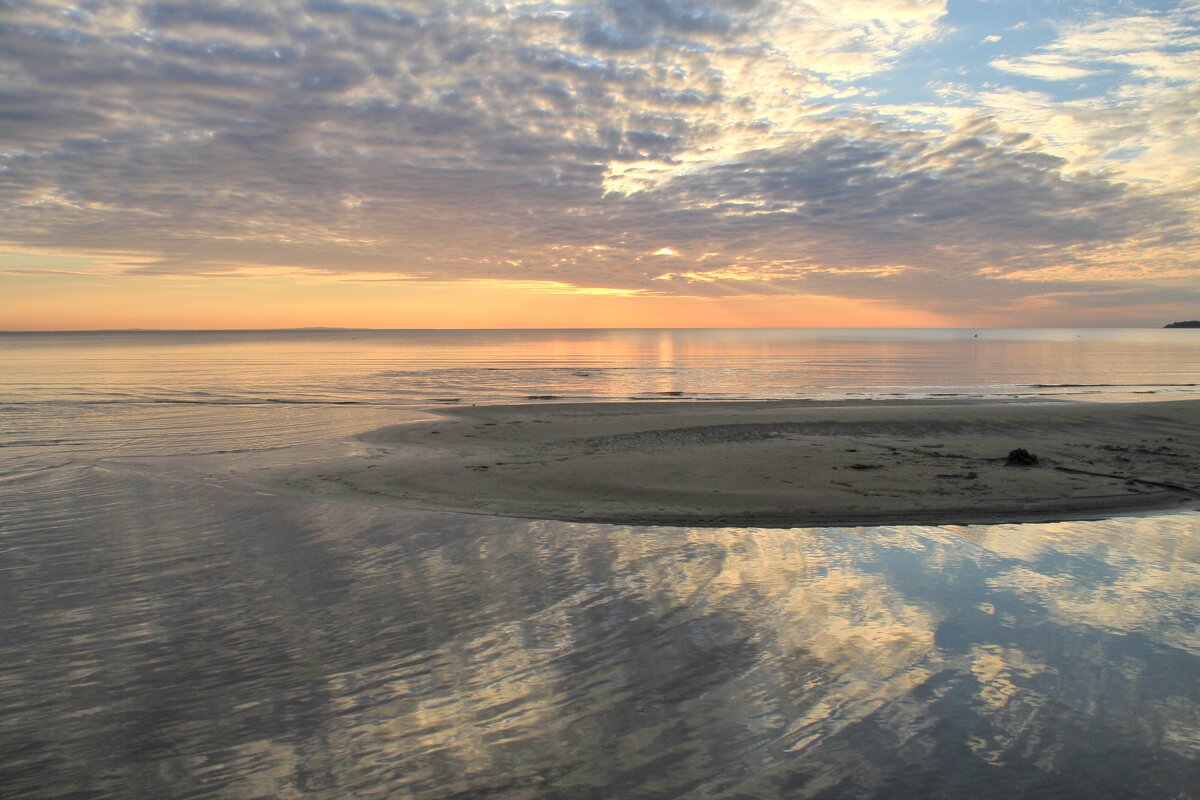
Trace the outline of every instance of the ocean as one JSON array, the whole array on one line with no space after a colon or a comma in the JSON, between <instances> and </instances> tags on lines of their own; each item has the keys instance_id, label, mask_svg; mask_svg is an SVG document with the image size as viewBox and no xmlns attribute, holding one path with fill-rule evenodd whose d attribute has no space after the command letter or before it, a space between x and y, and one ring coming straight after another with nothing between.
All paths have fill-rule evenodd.
<instances>
[{"instance_id":1,"label":"ocean","mask_svg":"<svg viewBox=\"0 0 1200 800\"><path fill-rule=\"evenodd\" d=\"M674 395L699 399L918 397L940 396L1128 399L1200 396L1200 331L1139 329L887 330L600 330L165 332L0 334L0 402L117 403L335 403L381 405L443 400L466 402L522 401L534 394L577 400L649 399Z\"/></svg>"},{"instance_id":2,"label":"ocean","mask_svg":"<svg viewBox=\"0 0 1200 800\"><path fill-rule=\"evenodd\" d=\"M354 434L421 415L428 404L679 399L964 397L1053 402L1152 401L1200 397L1200 330L693 330L152 332L0 334L0 795L7 797L981 797L1200 797L1200 513L1191 511L1052 524L781 529L632 527L434 513L278 493L226 468L269 459L316 462L355 450Z\"/></svg>"}]
</instances>

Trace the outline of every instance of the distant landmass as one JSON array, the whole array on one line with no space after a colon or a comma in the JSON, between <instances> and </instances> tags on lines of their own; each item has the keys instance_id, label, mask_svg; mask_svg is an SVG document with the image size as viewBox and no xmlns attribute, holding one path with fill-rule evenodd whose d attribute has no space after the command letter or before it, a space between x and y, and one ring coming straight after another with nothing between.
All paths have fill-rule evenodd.
<instances>
[{"instance_id":1,"label":"distant landmass","mask_svg":"<svg viewBox=\"0 0 1200 800\"><path fill-rule=\"evenodd\" d=\"M1166 328L1200 328L1200 320L1189 320L1187 321L1179 321L1170 323L1164 326Z\"/></svg>"}]
</instances>

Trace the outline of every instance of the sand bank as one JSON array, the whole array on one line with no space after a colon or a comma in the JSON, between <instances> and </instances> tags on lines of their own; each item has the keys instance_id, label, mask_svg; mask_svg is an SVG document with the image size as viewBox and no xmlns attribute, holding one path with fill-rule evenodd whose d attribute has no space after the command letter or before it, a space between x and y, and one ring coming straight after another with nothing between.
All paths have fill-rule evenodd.
<instances>
[{"instance_id":1,"label":"sand bank","mask_svg":"<svg viewBox=\"0 0 1200 800\"><path fill-rule=\"evenodd\" d=\"M1200 400L1130 404L934 402L926 401L835 403L805 402L539 404L436 409L437 421L387 427L364 435L364 456L272 476L289 489L360 496L413 507L521 517L637 524L782 526L1059 520L1193 504L1200 498ZM1039 457L1036 466L1009 466L1006 456L1021 447Z\"/></svg>"}]
</instances>

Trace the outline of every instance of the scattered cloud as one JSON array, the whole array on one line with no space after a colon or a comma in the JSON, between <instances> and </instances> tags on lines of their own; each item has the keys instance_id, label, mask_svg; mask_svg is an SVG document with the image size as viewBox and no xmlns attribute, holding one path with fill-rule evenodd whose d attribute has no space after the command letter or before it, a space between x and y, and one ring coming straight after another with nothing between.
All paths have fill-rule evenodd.
<instances>
[{"instance_id":1,"label":"scattered cloud","mask_svg":"<svg viewBox=\"0 0 1200 800\"><path fill-rule=\"evenodd\" d=\"M1096 70L1080 67L1067 62L1064 57L1050 55L1030 56L1018 59L995 59L990 64L997 69L1019 75L1051 81L1073 80L1097 74Z\"/></svg>"},{"instance_id":2,"label":"scattered cloud","mask_svg":"<svg viewBox=\"0 0 1200 800\"><path fill-rule=\"evenodd\" d=\"M942 0L713 0L628 0L511 3L266 0L251 7L234 3L30 0L0 5L0 241L13 248L147 254L118 273L147 276L327 275L352 280L509 281L601 292L819 294L880 300L937 312L970 304L1000 308L1055 291L1082 305L1097 287L1123 286L1128 304L1153 301L1168 288L1179 302L1196 299L1197 248L1200 39L1197 7L1053 20L1051 41L992 60L986 81L926 85L933 101L874 100L871 87L949 36L957 22Z\"/></svg>"}]
</instances>

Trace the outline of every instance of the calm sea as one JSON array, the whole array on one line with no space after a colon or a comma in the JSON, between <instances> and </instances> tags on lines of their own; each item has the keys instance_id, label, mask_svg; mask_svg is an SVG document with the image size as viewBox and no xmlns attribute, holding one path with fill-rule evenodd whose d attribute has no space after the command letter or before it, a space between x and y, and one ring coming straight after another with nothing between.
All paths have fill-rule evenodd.
<instances>
[{"instance_id":1,"label":"calm sea","mask_svg":"<svg viewBox=\"0 0 1200 800\"><path fill-rule=\"evenodd\" d=\"M533 394L575 399L653 398L668 393L703 399L962 395L991 397L1036 396L1137 399L1146 395L1200 396L1200 330L1097 329L939 330L611 330L537 331L337 331L0 334L0 401L259 403L266 402L391 404L447 398L468 402L522 400Z\"/></svg>"},{"instance_id":2,"label":"calm sea","mask_svg":"<svg viewBox=\"0 0 1200 800\"><path fill-rule=\"evenodd\" d=\"M414 405L559 399L958 396L1096 401L1200 398L1200 330L1051 330L1002 331L574 331L0 334L0 797L1010 797L1200 797L1200 512L1043 525L925 526L775 530L608 526L439 514L284 495L224 474L244 459L316 460L355 452L354 433L420 415Z\"/></svg>"}]
</instances>

